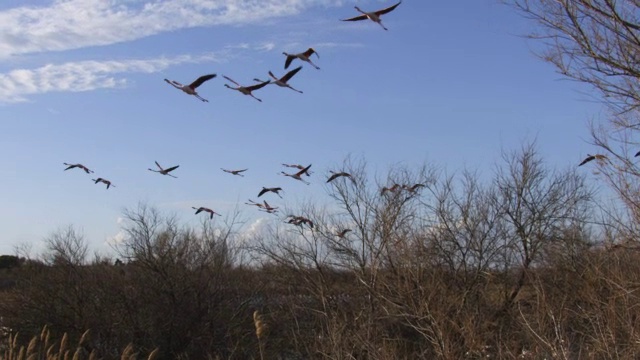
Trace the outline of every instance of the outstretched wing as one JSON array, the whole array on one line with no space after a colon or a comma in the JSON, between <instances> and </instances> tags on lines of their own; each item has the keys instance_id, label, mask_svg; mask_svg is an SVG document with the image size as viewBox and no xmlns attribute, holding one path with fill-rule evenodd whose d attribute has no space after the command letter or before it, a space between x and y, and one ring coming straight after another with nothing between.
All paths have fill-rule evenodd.
<instances>
[{"instance_id":1,"label":"outstretched wing","mask_svg":"<svg viewBox=\"0 0 640 360\"><path fill-rule=\"evenodd\" d=\"M337 174L332 174L334 175L330 176L326 182L327 183L331 182L332 181L341 175Z\"/></svg>"},{"instance_id":2,"label":"outstretched wing","mask_svg":"<svg viewBox=\"0 0 640 360\"><path fill-rule=\"evenodd\" d=\"M358 21L367 19L367 15L360 15L358 16L346 19L342 19L341 21Z\"/></svg>"},{"instance_id":3,"label":"outstretched wing","mask_svg":"<svg viewBox=\"0 0 640 360\"><path fill-rule=\"evenodd\" d=\"M258 197L262 196L264 194L270 190L268 189L264 188L259 192Z\"/></svg>"},{"instance_id":4,"label":"outstretched wing","mask_svg":"<svg viewBox=\"0 0 640 360\"><path fill-rule=\"evenodd\" d=\"M302 66L299 67L294 69L290 71L279 80L286 83L289 79L290 79L298 72L302 69Z\"/></svg>"},{"instance_id":5,"label":"outstretched wing","mask_svg":"<svg viewBox=\"0 0 640 360\"><path fill-rule=\"evenodd\" d=\"M164 170L163 169L160 164L156 161L154 161L157 166L160 170Z\"/></svg>"},{"instance_id":6,"label":"outstretched wing","mask_svg":"<svg viewBox=\"0 0 640 360\"><path fill-rule=\"evenodd\" d=\"M299 176L300 176L308 171L309 169L312 165L311 164L301 170L297 173L295 174Z\"/></svg>"},{"instance_id":7,"label":"outstretched wing","mask_svg":"<svg viewBox=\"0 0 640 360\"><path fill-rule=\"evenodd\" d=\"M178 165L165 169L166 172L170 172L178 168L180 166Z\"/></svg>"},{"instance_id":8,"label":"outstretched wing","mask_svg":"<svg viewBox=\"0 0 640 360\"><path fill-rule=\"evenodd\" d=\"M241 86L241 85L228 77L223 75L224 78L229 81L237 85L237 86Z\"/></svg>"},{"instance_id":9,"label":"outstretched wing","mask_svg":"<svg viewBox=\"0 0 640 360\"><path fill-rule=\"evenodd\" d=\"M191 87L193 89L197 88L205 82L217 76L216 74L210 74L199 77L198 79L197 79L192 83L188 86Z\"/></svg>"},{"instance_id":10,"label":"outstretched wing","mask_svg":"<svg viewBox=\"0 0 640 360\"><path fill-rule=\"evenodd\" d=\"M578 166L581 166L595 159L595 156L589 156L583 160Z\"/></svg>"},{"instance_id":11,"label":"outstretched wing","mask_svg":"<svg viewBox=\"0 0 640 360\"><path fill-rule=\"evenodd\" d=\"M287 57L286 59L284 68L287 69L288 69L288 68L295 57L291 55L287 55Z\"/></svg>"},{"instance_id":12,"label":"outstretched wing","mask_svg":"<svg viewBox=\"0 0 640 360\"><path fill-rule=\"evenodd\" d=\"M269 84L270 82L270 80L263 82L258 84L246 87L246 89L250 90L251 91L257 90Z\"/></svg>"},{"instance_id":13,"label":"outstretched wing","mask_svg":"<svg viewBox=\"0 0 640 360\"><path fill-rule=\"evenodd\" d=\"M398 3L390 7L376 11L375 14L379 16L390 12L392 11L403 2L401 1L398 2Z\"/></svg>"}]
</instances>

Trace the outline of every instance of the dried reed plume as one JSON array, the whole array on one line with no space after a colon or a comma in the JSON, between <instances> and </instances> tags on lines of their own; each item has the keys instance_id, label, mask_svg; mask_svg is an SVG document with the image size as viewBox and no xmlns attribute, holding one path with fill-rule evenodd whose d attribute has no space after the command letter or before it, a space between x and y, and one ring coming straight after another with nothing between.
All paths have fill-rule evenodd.
<instances>
[{"instance_id":1,"label":"dried reed plume","mask_svg":"<svg viewBox=\"0 0 640 360\"><path fill-rule=\"evenodd\" d=\"M256 335L258 340L260 357L262 360L264 359L263 352L263 344L262 340L266 333L267 329L267 325L264 320L262 314L256 309L253 314L253 318L256 331Z\"/></svg>"},{"instance_id":2,"label":"dried reed plume","mask_svg":"<svg viewBox=\"0 0 640 360\"><path fill-rule=\"evenodd\" d=\"M80 360L84 359L93 360L97 360L100 358L94 349L88 354L87 345L90 340L90 331L88 330L83 333L75 349L69 348L69 335L65 333L59 343L59 347L54 343L51 342L51 335L48 327L44 326L39 336L33 336L26 347L18 344L18 333L10 334L6 345L8 346L0 356L0 360L37 360L41 359L52 360ZM134 351L134 345L130 344L122 351L121 360L135 360L139 354ZM159 356L159 348L156 348L148 355L147 360L156 360ZM57 352L54 350L58 348Z\"/></svg>"}]
</instances>

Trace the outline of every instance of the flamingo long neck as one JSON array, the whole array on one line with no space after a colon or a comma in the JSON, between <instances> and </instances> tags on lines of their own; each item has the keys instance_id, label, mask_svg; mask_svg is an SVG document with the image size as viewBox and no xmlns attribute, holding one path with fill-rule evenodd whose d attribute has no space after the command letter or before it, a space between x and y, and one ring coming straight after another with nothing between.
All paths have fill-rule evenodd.
<instances>
[{"instance_id":1,"label":"flamingo long neck","mask_svg":"<svg viewBox=\"0 0 640 360\"><path fill-rule=\"evenodd\" d=\"M367 13L363 11L357 6L355 6L355 9L359 12L365 14Z\"/></svg>"}]
</instances>

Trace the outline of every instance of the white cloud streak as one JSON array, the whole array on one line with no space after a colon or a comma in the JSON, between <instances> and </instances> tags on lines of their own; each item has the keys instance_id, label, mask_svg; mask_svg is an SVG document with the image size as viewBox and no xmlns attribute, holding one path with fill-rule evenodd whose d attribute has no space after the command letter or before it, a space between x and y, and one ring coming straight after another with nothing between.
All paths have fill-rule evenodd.
<instances>
[{"instance_id":1,"label":"white cloud streak","mask_svg":"<svg viewBox=\"0 0 640 360\"><path fill-rule=\"evenodd\" d=\"M334 6L343 4L341 0L97 0L54 0L50 5L38 7L28 6L17 7L0 12L0 59L16 55L49 51L58 51L130 41L165 32L186 28L257 23L270 19L298 14L305 9L316 6Z\"/></svg>"},{"instance_id":2,"label":"white cloud streak","mask_svg":"<svg viewBox=\"0 0 640 360\"><path fill-rule=\"evenodd\" d=\"M154 73L182 63L198 63L208 61L224 61L224 56L211 53L197 56L187 55L172 57L163 57L151 59L137 59L105 61L90 61L70 62L57 65L50 64L36 69L17 69L4 74L0 74L0 102L10 103L27 101L26 96L50 92L79 92L107 88L125 87L128 81L124 78L113 77L114 74L131 73Z\"/></svg>"},{"instance_id":3,"label":"white cloud streak","mask_svg":"<svg viewBox=\"0 0 640 360\"><path fill-rule=\"evenodd\" d=\"M119 232L112 236L108 236L105 241L106 244L111 245L118 245L125 241L126 239L126 233L122 230L119 231Z\"/></svg>"}]
</instances>

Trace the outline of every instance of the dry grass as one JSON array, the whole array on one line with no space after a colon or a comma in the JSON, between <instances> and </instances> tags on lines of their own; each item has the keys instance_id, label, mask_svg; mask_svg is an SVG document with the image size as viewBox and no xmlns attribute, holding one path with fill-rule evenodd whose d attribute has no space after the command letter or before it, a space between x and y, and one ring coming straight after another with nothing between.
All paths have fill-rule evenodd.
<instances>
[{"instance_id":1,"label":"dry grass","mask_svg":"<svg viewBox=\"0 0 640 360\"><path fill-rule=\"evenodd\" d=\"M69 337L67 333L64 333L59 343L51 343L51 332L45 324L39 336L32 337L27 346L19 345L19 339L20 335L18 333L10 335L6 344L7 346L3 353L0 353L0 360L37 360L41 359L48 360L97 360L102 358L93 349L89 353L87 345L90 341L90 329L83 333L74 349L69 347ZM135 351L133 344L130 344L122 350L121 360L137 360L139 353ZM160 351L157 347L145 358L148 360L156 360L159 356Z\"/></svg>"}]
</instances>

